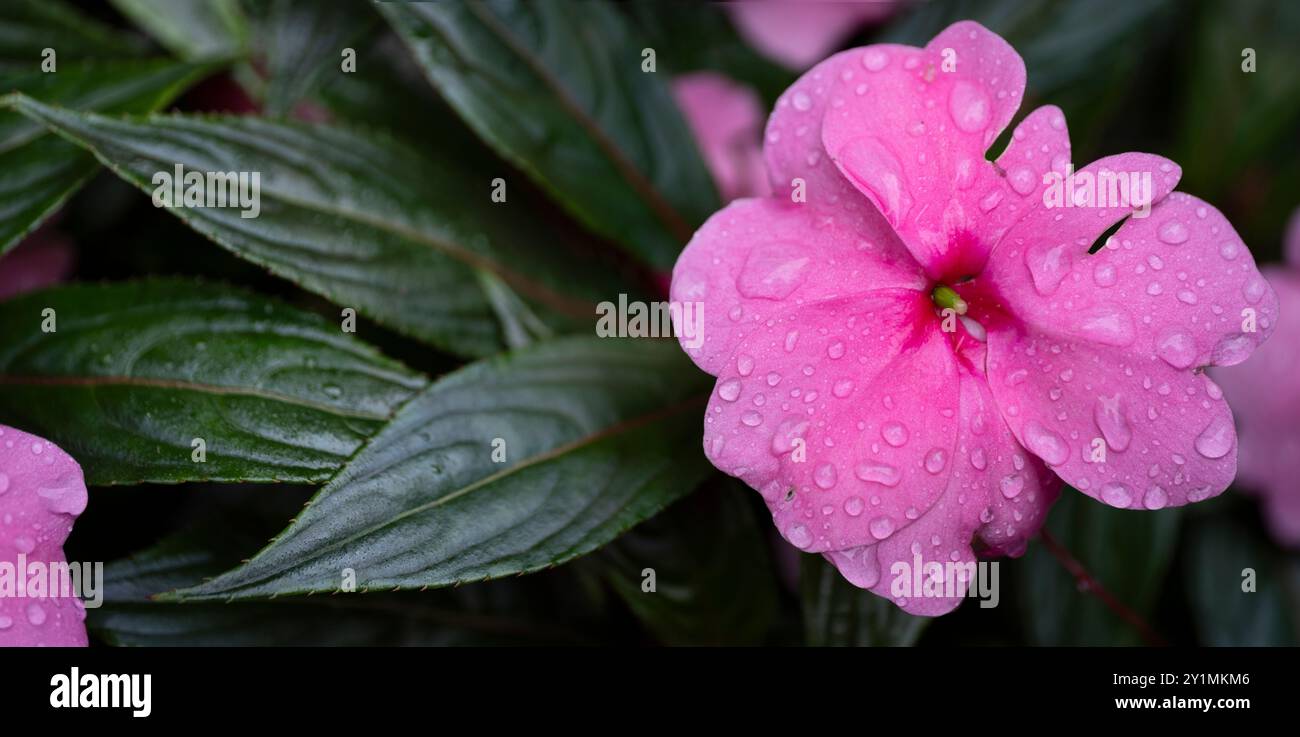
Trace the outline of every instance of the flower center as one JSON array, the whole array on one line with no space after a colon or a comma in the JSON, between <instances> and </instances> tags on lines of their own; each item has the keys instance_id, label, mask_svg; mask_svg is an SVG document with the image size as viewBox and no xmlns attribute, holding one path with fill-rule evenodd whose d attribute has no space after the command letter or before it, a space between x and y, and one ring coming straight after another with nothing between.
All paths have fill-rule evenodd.
<instances>
[{"instance_id":1,"label":"flower center","mask_svg":"<svg viewBox=\"0 0 1300 737\"><path fill-rule=\"evenodd\" d=\"M957 315L965 315L968 310L968 303L953 289L945 285L939 285L932 291L931 298L940 309L952 308Z\"/></svg>"}]
</instances>

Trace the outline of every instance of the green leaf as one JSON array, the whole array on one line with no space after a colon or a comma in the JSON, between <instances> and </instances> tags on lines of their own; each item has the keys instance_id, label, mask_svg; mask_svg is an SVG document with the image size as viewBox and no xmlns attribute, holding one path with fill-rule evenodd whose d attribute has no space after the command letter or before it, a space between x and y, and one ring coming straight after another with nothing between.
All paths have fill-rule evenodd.
<instances>
[{"instance_id":1,"label":"green leaf","mask_svg":"<svg viewBox=\"0 0 1300 737\"><path fill-rule=\"evenodd\" d=\"M114 6L135 24L147 32L165 48L185 60L226 59L242 54L247 42L247 22L237 0L111 0Z\"/></svg>"},{"instance_id":2,"label":"green leaf","mask_svg":"<svg viewBox=\"0 0 1300 737\"><path fill-rule=\"evenodd\" d=\"M99 168L92 156L73 144L48 134L43 126L14 112L0 111L0 183L0 217L0 255L12 247L53 213ZM66 107L117 112L148 112L166 105L182 91L210 71L210 67L178 63L168 60L106 61L61 62L56 73L33 72L0 76L0 94L19 92Z\"/></svg>"},{"instance_id":3,"label":"green leaf","mask_svg":"<svg viewBox=\"0 0 1300 737\"><path fill-rule=\"evenodd\" d=\"M462 355L488 355L502 348L504 340L493 306L475 272L486 270L548 314L592 323L596 302L628 290L616 275L560 244L534 247L551 235L545 225L526 219L527 209L516 201L492 203L491 173L463 170L445 160L432 158L380 133L334 126L314 126L248 117L162 116L122 119L79 114L17 96L12 102L16 109L86 147L124 179L147 192L155 191L154 175L182 166L186 172L258 172L260 179L260 212L246 219L236 207L168 208L187 224L233 252L346 307L351 307L398 331Z\"/></svg>"},{"instance_id":4,"label":"green leaf","mask_svg":"<svg viewBox=\"0 0 1300 737\"><path fill-rule=\"evenodd\" d=\"M852 585L822 556L804 554L802 558L800 576L806 644L812 646L912 646L932 619L908 614L888 600L871 592Z\"/></svg>"},{"instance_id":5,"label":"green leaf","mask_svg":"<svg viewBox=\"0 0 1300 737\"><path fill-rule=\"evenodd\" d=\"M1182 510L1140 511L1114 509L1072 489L1066 488L1050 513L1047 528L1053 537L1119 602L1141 617L1149 617L1171 562L1181 519ZM1077 580L1041 542L1034 542L1021 564L1021 602L1031 641L1040 645L1102 646L1139 644L1141 634L1114 612L1094 592L1080 591Z\"/></svg>"},{"instance_id":6,"label":"green leaf","mask_svg":"<svg viewBox=\"0 0 1300 737\"><path fill-rule=\"evenodd\" d=\"M377 6L411 48L431 82L481 137L518 168L530 175L592 230L623 245L658 269L669 269L696 226L720 206L708 172L660 74L641 72L643 44L634 37L628 19L607 4L507 0L498 2L387 3Z\"/></svg>"},{"instance_id":7,"label":"green leaf","mask_svg":"<svg viewBox=\"0 0 1300 737\"><path fill-rule=\"evenodd\" d=\"M0 73L39 71L45 49L55 49L59 72L64 61L91 58L115 58L132 56L143 52L146 46L141 39L122 33L84 15L60 0L7 0L0 4Z\"/></svg>"},{"instance_id":8,"label":"green leaf","mask_svg":"<svg viewBox=\"0 0 1300 737\"><path fill-rule=\"evenodd\" d=\"M126 559L109 563L105 569L103 607L87 609L87 626L99 639L118 646L353 646L587 644L586 630L577 630L567 622L579 619L592 609L570 582L542 576L421 593L365 594L281 599L271 602L173 604L150 601L152 593L195 584L235 564L277 528L268 526L269 514L249 511L248 499L240 507L204 510L202 523L173 534L156 545Z\"/></svg>"},{"instance_id":9,"label":"green leaf","mask_svg":"<svg viewBox=\"0 0 1300 737\"><path fill-rule=\"evenodd\" d=\"M265 113L272 116L285 116L296 103L312 95L327 75L344 76L341 69L343 48L355 47L374 31L378 17L361 3L343 2L313 2L309 0L273 0L261 31L265 35L266 63L269 79L266 92ZM358 64L368 64L371 60L363 59Z\"/></svg>"},{"instance_id":10,"label":"green leaf","mask_svg":"<svg viewBox=\"0 0 1300 737\"><path fill-rule=\"evenodd\" d=\"M1193 521L1189 526L1184 575L1201 644L1218 647L1263 646L1294 646L1297 641L1297 622L1290 608L1289 589L1295 584L1290 579L1287 559L1263 538L1261 534L1228 517L1206 515ZM1252 575L1253 591L1243 591L1247 569Z\"/></svg>"},{"instance_id":11,"label":"green leaf","mask_svg":"<svg viewBox=\"0 0 1300 737\"><path fill-rule=\"evenodd\" d=\"M599 557L606 581L650 631L666 645L762 645L776 616L778 586L769 557L767 540L748 499L754 492L733 481L706 488L678 502L665 513L647 521L602 550ZM653 592L643 589L646 570L653 571L655 586Z\"/></svg>"},{"instance_id":12,"label":"green leaf","mask_svg":"<svg viewBox=\"0 0 1300 737\"><path fill-rule=\"evenodd\" d=\"M193 481L209 479L320 482L331 476L389 416L395 407L423 385L423 379L342 332L340 326L282 304L224 286L177 280L161 280L110 285L57 287L0 304L0 421L44 435L79 460L90 484ZM204 438L207 462L192 461L192 439ZM55 331L44 332L52 309Z\"/></svg>"},{"instance_id":13,"label":"green leaf","mask_svg":"<svg viewBox=\"0 0 1300 737\"><path fill-rule=\"evenodd\" d=\"M338 590L340 570L354 569L360 587L371 590L436 587L539 571L595 550L691 490L712 469L699 450L700 417L708 389L674 341L567 338L469 366L438 381L408 403L320 493L283 533L247 564L213 580L165 597L177 600L249 599Z\"/></svg>"}]
</instances>

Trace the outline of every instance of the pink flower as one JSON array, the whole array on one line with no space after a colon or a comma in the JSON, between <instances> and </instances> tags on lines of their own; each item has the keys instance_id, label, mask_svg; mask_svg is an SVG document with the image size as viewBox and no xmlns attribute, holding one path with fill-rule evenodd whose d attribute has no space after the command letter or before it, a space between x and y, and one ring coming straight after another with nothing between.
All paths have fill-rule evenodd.
<instances>
[{"instance_id":1,"label":"pink flower","mask_svg":"<svg viewBox=\"0 0 1300 737\"><path fill-rule=\"evenodd\" d=\"M71 273L75 257L75 252L70 242L47 226L32 234L6 254L0 257L0 300L8 299L30 291L35 291L63 280Z\"/></svg>"},{"instance_id":2,"label":"pink flower","mask_svg":"<svg viewBox=\"0 0 1300 737\"><path fill-rule=\"evenodd\" d=\"M1238 482L1261 493L1266 507L1266 517L1274 536L1285 545L1300 548L1300 495L1296 488L1296 479L1300 477L1300 381L1296 376L1296 368L1300 363L1300 321L1294 318L1300 314L1300 209L1291 218L1286 237L1286 265L1265 267L1264 274L1277 294L1284 318L1277 334L1238 370L1213 372L1236 411L1240 446Z\"/></svg>"},{"instance_id":3,"label":"pink flower","mask_svg":"<svg viewBox=\"0 0 1300 737\"><path fill-rule=\"evenodd\" d=\"M1181 172L1158 155L1131 153L1101 159L1079 173L1131 174L1150 185L1149 206L1049 206L1048 172L1066 172L1070 147L1062 111L1049 105L1028 114L995 164L984 154L1019 108L1025 84L1024 62L1004 40L974 22L960 22L940 33L925 49L883 44L842 52L814 67L783 94L767 124L764 154L775 197L735 201L698 230L673 270L672 299L703 304L704 342L687 353L718 381L706 412L703 448L715 465L761 491L784 538L802 550L825 554L852 583L889 598L910 613L933 615L952 610L961 597L896 593L901 571L975 561L975 552L1018 555L1039 528L1062 480L1108 505L1137 510L1178 506L1218 494L1232 481L1237 462L1231 410L1201 368L1239 363L1267 336L1277 316L1276 298L1232 228L1217 210L1187 194L1171 193ZM1138 209L1094 256L1088 246L1133 209Z\"/></svg>"},{"instance_id":4,"label":"pink flower","mask_svg":"<svg viewBox=\"0 0 1300 737\"><path fill-rule=\"evenodd\" d=\"M47 564L65 562L62 547L76 518L87 507L87 493L80 465L54 444L16 429L0 426L0 646L86 646L85 607L67 586L51 586ZM33 582L39 579L45 582L38 593ZM27 582L19 585L20 576Z\"/></svg>"},{"instance_id":5,"label":"pink flower","mask_svg":"<svg viewBox=\"0 0 1300 737\"><path fill-rule=\"evenodd\" d=\"M726 4L737 30L747 42L765 55L792 69L805 69L844 42L863 24L882 19L891 13L896 3L892 0L745 0Z\"/></svg>"},{"instance_id":6,"label":"pink flower","mask_svg":"<svg viewBox=\"0 0 1300 737\"><path fill-rule=\"evenodd\" d=\"M723 199L727 201L745 196L764 196L770 193L760 145L762 133L763 113L759 99L753 91L718 73L702 72L682 76L673 81L673 93L692 132Z\"/></svg>"}]
</instances>

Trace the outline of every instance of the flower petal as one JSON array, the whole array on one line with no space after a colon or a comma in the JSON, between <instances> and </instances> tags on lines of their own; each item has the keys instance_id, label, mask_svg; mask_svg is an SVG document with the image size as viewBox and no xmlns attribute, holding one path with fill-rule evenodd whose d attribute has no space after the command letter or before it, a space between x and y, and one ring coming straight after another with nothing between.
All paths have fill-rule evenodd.
<instances>
[{"instance_id":1,"label":"flower petal","mask_svg":"<svg viewBox=\"0 0 1300 737\"><path fill-rule=\"evenodd\" d=\"M1249 252L1220 212L1190 195L1175 192L1154 207L1147 218L1130 218L1098 254L1067 257L1059 253L1051 270L1037 263L1036 247L1063 239L1060 232L1027 233L1003 243L990 260L989 275L1010 318L989 327L989 373L992 392L1016 437L1067 481L1085 493L1117 507L1154 509L1197 501L1222 492L1236 471L1236 445L1231 414L1216 384L1200 374L1205 365L1231 365L1245 359L1271 331L1278 313L1276 296L1258 272Z\"/></svg>"},{"instance_id":2,"label":"flower petal","mask_svg":"<svg viewBox=\"0 0 1300 737\"><path fill-rule=\"evenodd\" d=\"M976 361L958 360L960 401L957 439L942 495L913 523L882 542L824 554L850 581L891 600L910 614L929 616L945 614L958 606L966 594L966 587L949 588L949 582L971 581L972 568L960 579L958 572L976 562L971 540L977 534L990 553L1016 555L1023 553L1027 540L1040 529L1050 505L1059 494L1060 482L1037 458L1020 447L999 415L981 370L982 351L972 351L962 356ZM925 582L936 575L943 586L927 592Z\"/></svg>"},{"instance_id":3,"label":"flower petal","mask_svg":"<svg viewBox=\"0 0 1300 737\"><path fill-rule=\"evenodd\" d=\"M816 552L844 549L885 540L917 519L935 502L947 484L955 434L956 378L952 354L936 325L927 294L893 289L790 309L774 316L742 341L731 364L722 372L706 412L704 450L716 466L760 490L785 538L801 549Z\"/></svg>"},{"instance_id":4,"label":"flower petal","mask_svg":"<svg viewBox=\"0 0 1300 737\"><path fill-rule=\"evenodd\" d=\"M767 198L738 200L712 216L695 235L675 265L670 293L676 303L696 303L703 307L702 339L676 332L687 353L706 372L718 376L728 364L740 342L774 316L785 314L798 305L892 287L922 289L924 280L904 253L900 262L888 261L892 256L879 241L869 240L871 230L851 216L819 213L805 206Z\"/></svg>"},{"instance_id":5,"label":"flower petal","mask_svg":"<svg viewBox=\"0 0 1300 737\"><path fill-rule=\"evenodd\" d=\"M9 427L0 427L0 559L18 568L20 562L65 563L62 547L71 529L73 521L86 507L87 493L80 466L58 447L40 438ZM52 591L46 596L0 596L0 646L85 646L87 642L84 607L71 591Z\"/></svg>"},{"instance_id":6,"label":"flower petal","mask_svg":"<svg viewBox=\"0 0 1300 737\"><path fill-rule=\"evenodd\" d=\"M24 293L40 289L63 280L71 273L75 259L75 251L70 241L47 227L32 234L8 253L0 257L0 300L8 299Z\"/></svg>"},{"instance_id":7,"label":"flower petal","mask_svg":"<svg viewBox=\"0 0 1300 737\"><path fill-rule=\"evenodd\" d=\"M893 3L861 0L841 0L837 2L786 0L748 0L728 3L726 7L737 29L746 40L765 55L793 69L803 69L821 58L854 33L858 24L883 18L893 10Z\"/></svg>"},{"instance_id":8,"label":"flower petal","mask_svg":"<svg viewBox=\"0 0 1300 737\"><path fill-rule=\"evenodd\" d=\"M899 46L872 46L853 51L859 64L845 66L835 78L827 80L829 104L822 126L822 144L843 175L876 206L931 277L941 280L957 280L977 273L1008 219L1025 206L1010 201L999 211L993 209L1008 184L984 155L1018 109L1025 87L1025 68L1019 55L1001 38L974 22L961 22L949 27L922 49Z\"/></svg>"},{"instance_id":9,"label":"flower petal","mask_svg":"<svg viewBox=\"0 0 1300 737\"><path fill-rule=\"evenodd\" d=\"M1230 368L1212 370L1213 378L1220 384L1237 420L1239 443L1237 484L1263 494L1266 505L1266 517L1276 538L1290 546L1300 546L1300 494L1296 493L1295 481L1300 475L1300 386L1295 377L1296 366L1300 364L1300 292L1300 274L1284 268L1272 267L1263 272L1278 297L1280 311L1283 316L1273 335L1245 362Z\"/></svg>"},{"instance_id":10,"label":"flower petal","mask_svg":"<svg viewBox=\"0 0 1300 737\"><path fill-rule=\"evenodd\" d=\"M763 111L757 95L749 88L739 85L723 75L711 72L700 72L675 78L672 85L673 92L723 198L728 201L741 197L768 195L770 191L760 147Z\"/></svg>"}]
</instances>

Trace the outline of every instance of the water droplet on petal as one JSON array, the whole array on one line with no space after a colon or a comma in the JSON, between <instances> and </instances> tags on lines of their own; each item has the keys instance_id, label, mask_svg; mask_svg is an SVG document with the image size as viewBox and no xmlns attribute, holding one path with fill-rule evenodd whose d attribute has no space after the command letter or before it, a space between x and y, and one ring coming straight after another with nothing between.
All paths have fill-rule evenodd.
<instances>
[{"instance_id":1,"label":"water droplet on petal","mask_svg":"<svg viewBox=\"0 0 1300 737\"><path fill-rule=\"evenodd\" d=\"M1122 508L1127 508L1132 502L1132 495L1128 486L1119 482L1108 482L1101 487L1100 492L1102 500L1113 507Z\"/></svg>"},{"instance_id":2,"label":"water droplet on petal","mask_svg":"<svg viewBox=\"0 0 1300 737\"><path fill-rule=\"evenodd\" d=\"M813 474L816 485L822 489L829 489L835 486L837 479L836 467L828 462L818 467Z\"/></svg>"},{"instance_id":3,"label":"water droplet on petal","mask_svg":"<svg viewBox=\"0 0 1300 737\"><path fill-rule=\"evenodd\" d=\"M983 131L989 123L991 106L987 94L981 89L963 80L959 80L952 88L949 97L949 112L959 130L969 133Z\"/></svg>"},{"instance_id":4,"label":"water droplet on petal","mask_svg":"<svg viewBox=\"0 0 1300 737\"><path fill-rule=\"evenodd\" d=\"M1188 228L1182 223L1176 220L1170 220L1165 223L1158 229L1157 234L1158 238L1164 243L1176 245L1185 242L1189 236Z\"/></svg>"},{"instance_id":5,"label":"water droplet on petal","mask_svg":"<svg viewBox=\"0 0 1300 737\"><path fill-rule=\"evenodd\" d=\"M1006 476L999 481L1000 490L1003 496L1008 499L1013 499L1021 493L1024 488L1025 483L1023 477L1017 473Z\"/></svg>"},{"instance_id":6,"label":"water droplet on petal","mask_svg":"<svg viewBox=\"0 0 1300 737\"><path fill-rule=\"evenodd\" d=\"M937 474L943 470L946 465L947 459L946 453L943 449L935 448L928 453L924 462L924 466L927 471L932 474Z\"/></svg>"},{"instance_id":7,"label":"water droplet on petal","mask_svg":"<svg viewBox=\"0 0 1300 737\"><path fill-rule=\"evenodd\" d=\"M889 56L882 50L870 48L864 52L862 59L862 64L868 71L877 72L883 70L889 62Z\"/></svg>"},{"instance_id":8,"label":"water droplet on petal","mask_svg":"<svg viewBox=\"0 0 1300 737\"><path fill-rule=\"evenodd\" d=\"M791 525L786 532L786 538L792 544L801 549L806 549L812 544L812 535L804 525Z\"/></svg>"},{"instance_id":9,"label":"water droplet on petal","mask_svg":"<svg viewBox=\"0 0 1300 737\"><path fill-rule=\"evenodd\" d=\"M1123 412L1120 395L1118 393L1111 397L1099 396L1094 408L1094 419L1108 446L1114 451L1124 451L1130 444L1132 437L1132 431L1129 423Z\"/></svg>"},{"instance_id":10,"label":"water droplet on petal","mask_svg":"<svg viewBox=\"0 0 1300 737\"><path fill-rule=\"evenodd\" d=\"M1194 446L1198 453L1207 458L1212 459L1222 458L1233 448L1235 434L1231 417L1224 415L1219 415L1213 419L1194 441Z\"/></svg>"},{"instance_id":11,"label":"water droplet on petal","mask_svg":"<svg viewBox=\"0 0 1300 737\"><path fill-rule=\"evenodd\" d=\"M907 443L910 436L908 429L900 422L895 421L885 422L881 429L882 436L892 447L900 447Z\"/></svg>"},{"instance_id":12,"label":"water droplet on petal","mask_svg":"<svg viewBox=\"0 0 1300 737\"><path fill-rule=\"evenodd\" d=\"M717 390L720 398L728 402L734 402L740 395L742 387L740 379L736 378L731 378L720 383Z\"/></svg>"},{"instance_id":13,"label":"water droplet on petal","mask_svg":"<svg viewBox=\"0 0 1300 737\"><path fill-rule=\"evenodd\" d=\"M855 496L850 496L844 501L843 508L846 514L852 517L858 517L864 510L865 504L861 497Z\"/></svg>"},{"instance_id":14,"label":"water droplet on petal","mask_svg":"<svg viewBox=\"0 0 1300 737\"><path fill-rule=\"evenodd\" d=\"M1157 355L1171 366L1177 369L1184 369L1191 365L1196 357L1196 347L1194 338L1185 331L1177 330L1169 333L1157 342L1156 348Z\"/></svg>"},{"instance_id":15,"label":"water droplet on petal","mask_svg":"<svg viewBox=\"0 0 1300 737\"><path fill-rule=\"evenodd\" d=\"M883 540L889 537L894 531L894 523L887 517L882 516L874 519L869 523L869 532L878 540Z\"/></svg>"},{"instance_id":16,"label":"water droplet on petal","mask_svg":"<svg viewBox=\"0 0 1300 737\"><path fill-rule=\"evenodd\" d=\"M1114 266L1108 263L1100 263L1094 269L1093 275L1096 285L1104 288L1112 286L1117 282L1117 272Z\"/></svg>"},{"instance_id":17,"label":"water droplet on petal","mask_svg":"<svg viewBox=\"0 0 1300 737\"><path fill-rule=\"evenodd\" d=\"M1008 174L1008 180L1011 187L1015 192L1022 196L1026 196L1034 191L1036 184L1036 178L1031 170L1025 167L1019 167Z\"/></svg>"},{"instance_id":18,"label":"water droplet on petal","mask_svg":"<svg viewBox=\"0 0 1300 737\"><path fill-rule=\"evenodd\" d=\"M894 487L899 483L901 475L896 467L887 464L863 462L855 467L855 475L861 480L880 484L889 487Z\"/></svg>"},{"instance_id":19,"label":"water droplet on petal","mask_svg":"<svg viewBox=\"0 0 1300 737\"><path fill-rule=\"evenodd\" d=\"M1144 506L1149 510L1158 510L1164 508L1168 502L1168 496L1166 491L1160 486L1152 486L1146 493L1144 497Z\"/></svg>"},{"instance_id":20,"label":"water droplet on petal","mask_svg":"<svg viewBox=\"0 0 1300 737\"><path fill-rule=\"evenodd\" d=\"M798 244L782 241L759 244L750 253L736 282L737 289L743 296L754 299L783 300L804 283L807 275L807 267L811 259Z\"/></svg>"},{"instance_id":21,"label":"water droplet on petal","mask_svg":"<svg viewBox=\"0 0 1300 737\"><path fill-rule=\"evenodd\" d=\"M49 510L57 514L65 514L78 515L85 510L88 500L82 484L80 473L70 472L43 484L37 490L37 495Z\"/></svg>"},{"instance_id":22,"label":"water droplet on petal","mask_svg":"<svg viewBox=\"0 0 1300 737\"><path fill-rule=\"evenodd\" d=\"M1237 364L1249 357L1254 347L1254 342L1248 334L1238 334L1223 338L1216 344L1211 353L1210 363L1219 366L1229 366Z\"/></svg>"},{"instance_id":23,"label":"water droplet on petal","mask_svg":"<svg viewBox=\"0 0 1300 737\"><path fill-rule=\"evenodd\" d=\"M1037 242L1025 250L1025 262L1029 269L1036 291L1041 295L1049 295L1054 292L1072 267L1072 258L1069 244L1063 243Z\"/></svg>"},{"instance_id":24,"label":"water droplet on petal","mask_svg":"<svg viewBox=\"0 0 1300 737\"><path fill-rule=\"evenodd\" d=\"M771 446L773 453L780 455L791 451L794 447L794 440L802 438L810 425L809 421L801 417L789 417L782 421L778 426L772 438Z\"/></svg>"},{"instance_id":25,"label":"water droplet on petal","mask_svg":"<svg viewBox=\"0 0 1300 737\"><path fill-rule=\"evenodd\" d=\"M1050 465L1056 466L1065 462L1069 456L1069 450L1067 445L1060 435L1042 425L1038 421L1031 420L1025 424L1024 429L1026 447L1037 455Z\"/></svg>"},{"instance_id":26,"label":"water droplet on petal","mask_svg":"<svg viewBox=\"0 0 1300 737\"><path fill-rule=\"evenodd\" d=\"M1126 310L1115 305L1098 305L1079 314L1075 320L1074 328L1077 333L1093 341L1107 345L1122 347L1132 343L1136 336L1136 330L1131 316Z\"/></svg>"}]
</instances>

